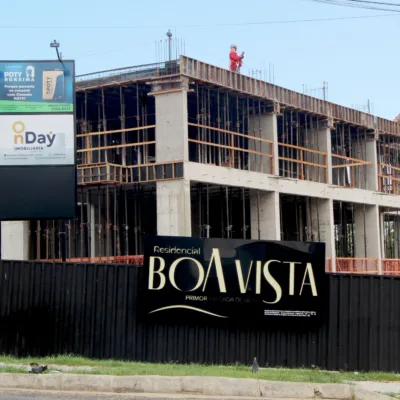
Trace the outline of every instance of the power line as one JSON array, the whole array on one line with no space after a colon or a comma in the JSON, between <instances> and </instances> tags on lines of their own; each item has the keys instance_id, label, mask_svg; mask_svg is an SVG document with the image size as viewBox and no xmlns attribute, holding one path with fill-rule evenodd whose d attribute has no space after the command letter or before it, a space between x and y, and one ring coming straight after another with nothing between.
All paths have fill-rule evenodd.
<instances>
[{"instance_id":1,"label":"power line","mask_svg":"<svg viewBox=\"0 0 400 400\"><path fill-rule=\"evenodd\" d=\"M322 18L295 20L280 20L274 21L252 22L235 23L213 24L176 25L167 25L172 28L184 28L207 27L225 27L244 26L278 24L303 23L314 22L320 22L344 20L365 19L387 17L393 16L397 14L380 14L378 15L368 15L360 16L342 17ZM27 29L162 29L166 27L165 25L161 26L83 26L20 26L15 25L11 26L0 26L0 29L20 29L18 30ZM326 0L307 0L310 1L331 4L336 4ZM384 10L387 11L400 11L400 10ZM351 4L346 6L351 7ZM361 6L356 8L362 8Z\"/></svg>"},{"instance_id":2,"label":"power line","mask_svg":"<svg viewBox=\"0 0 400 400\"><path fill-rule=\"evenodd\" d=\"M361 3L357 4L358 3L351 2L344 0L308 0L310 1L318 3L341 6L354 8L371 10L380 11L390 12L395 13L400 13L400 9L392 9L376 7L371 6L362 4ZM349 0L352 1L358 1L356 0ZM395 4L397 5L395 6L400 6L400 5Z\"/></svg>"},{"instance_id":3,"label":"power line","mask_svg":"<svg viewBox=\"0 0 400 400\"><path fill-rule=\"evenodd\" d=\"M346 1L357 3L365 3L381 5L394 6L400 7L400 4L398 3L388 3L376 1L360 0L348 0Z\"/></svg>"}]
</instances>

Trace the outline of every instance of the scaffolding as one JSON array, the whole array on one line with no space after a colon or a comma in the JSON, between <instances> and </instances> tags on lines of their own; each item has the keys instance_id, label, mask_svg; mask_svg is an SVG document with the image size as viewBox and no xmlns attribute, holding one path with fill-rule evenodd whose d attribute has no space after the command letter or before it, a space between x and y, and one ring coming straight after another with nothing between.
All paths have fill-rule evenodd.
<instances>
[{"instance_id":1,"label":"scaffolding","mask_svg":"<svg viewBox=\"0 0 400 400\"><path fill-rule=\"evenodd\" d=\"M291 109L282 111L278 118L279 169L279 176L297 179L324 183L328 183L328 170L327 153L321 150L319 140L319 132L323 125L317 117Z\"/></svg>"},{"instance_id":2,"label":"scaffolding","mask_svg":"<svg viewBox=\"0 0 400 400\"><path fill-rule=\"evenodd\" d=\"M263 138L261 134L259 119L262 114L270 111L271 105L263 102L241 97L225 91L197 84L195 84L195 93L189 97L188 108L189 152L190 161L216 166L223 166L243 170L273 174L273 141Z\"/></svg>"},{"instance_id":3,"label":"scaffolding","mask_svg":"<svg viewBox=\"0 0 400 400\"><path fill-rule=\"evenodd\" d=\"M199 183L193 183L191 186L192 228L192 236L202 238L251 239L250 224L250 192L248 189Z\"/></svg>"},{"instance_id":4,"label":"scaffolding","mask_svg":"<svg viewBox=\"0 0 400 400\"><path fill-rule=\"evenodd\" d=\"M76 96L77 167L78 192L77 197L77 218L69 221L34 221L30 222L31 254L33 259L42 260L61 260L60 234L64 223L66 227L66 257L68 261L125 262L138 263L138 256L143 254L143 236L156 234L156 181L179 179L183 177L183 162L157 163L155 151L155 98L149 95L151 88L146 82L149 76L165 76L177 72L177 61L168 63L109 71L93 74L78 78L78 87Z\"/></svg>"},{"instance_id":5,"label":"scaffolding","mask_svg":"<svg viewBox=\"0 0 400 400\"><path fill-rule=\"evenodd\" d=\"M155 97L150 95L153 85L164 87L161 82L169 82L173 88L182 73L189 81L187 110L188 146L189 161L211 166L224 167L293 179L329 184L331 171L333 185L367 190L372 156L367 152L367 141L375 136L378 161L377 177L380 192L398 195L400 178L398 126L381 119L290 91L270 84L181 57L180 61L172 61L91 74L78 78L77 99L77 168L78 190L77 219L68 221L31 221L30 226L31 256L38 260L59 260L61 256L60 240L66 223L67 259L72 262L142 262L144 235L157 235L156 181L184 179L184 161L157 162ZM242 187L191 182L191 217L192 235L202 238L258 239L261 229L259 191ZM336 267L337 272L377 273L379 259L369 257L366 239L365 210L360 205L334 200L334 232ZM280 194L280 240L320 241L323 234L318 198ZM382 270L400 274L398 221L395 209L380 208L383 253ZM265 124L270 115L276 122L275 139Z\"/></svg>"},{"instance_id":6,"label":"scaffolding","mask_svg":"<svg viewBox=\"0 0 400 400\"><path fill-rule=\"evenodd\" d=\"M399 195L400 193L400 162L399 158L400 144L400 137L388 135L380 135L378 143L378 174L379 190L384 193Z\"/></svg>"},{"instance_id":7,"label":"scaffolding","mask_svg":"<svg viewBox=\"0 0 400 400\"><path fill-rule=\"evenodd\" d=\"M332 167L333 171L332 176L333 184L346 187L368 189L367 182L367 166L371 164L366 158L366 148L367 134L366 130L361 130L360 128L340 123L336 123L335 130L331 132L332 150Z\"/></svg>"},{"instance_id":8,"label":"scaffolding","mask_svg":"<svg viewBox=\"0 0 400 400\"><path fill-rule=\"evenodd\" d=\"M78 191L78 218L66 221L66 259L72 261L97 260L101 262L107 262L111 259L115 262L130 261L137 259L131 255L143 255L143 235L156 235L156 216L155 189L154 185L136 185L132 187L126 186L106 185L88 188L80 187ZM61 259L60 232L63 221L57 220L49 221L32 221L30 228L32 237L31 242L31 253L34 259L41 260L54 260ZM146 218L142 218L145 213Z\"/></svg>"}]
</instances>

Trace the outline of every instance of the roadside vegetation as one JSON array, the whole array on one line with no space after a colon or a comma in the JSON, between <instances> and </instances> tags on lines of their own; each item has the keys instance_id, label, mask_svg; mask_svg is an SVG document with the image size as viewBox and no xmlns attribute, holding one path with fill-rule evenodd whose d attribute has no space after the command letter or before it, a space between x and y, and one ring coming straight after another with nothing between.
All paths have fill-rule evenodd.
<instances>
[{"instance_id":1,"label":"roadside vegetation","mask_svg":"<svg viewBox=\"0 0 400 400\"><path fill-rule=\"evenodd\" d=\"M254 378L273 381L300 382L327 383L343 383L351 381L400 381L400 374L379 372L362 373L358 372L332 372L316 369L261 368L257 374L252 374L249 366L236 364L228 366L170 363L158 364L112 360L96 360L73 356L60 356L41 358L17 358L6 356L0 356L0 372L26 373L30 363L34 362L43 365L48 365L50 371L45 373L62 372L82 374L113 375L121 376L140 375L183 376L211 376L241 378ZM66 371L63 367L69 367Z\"/></svg>"}]
</instances>

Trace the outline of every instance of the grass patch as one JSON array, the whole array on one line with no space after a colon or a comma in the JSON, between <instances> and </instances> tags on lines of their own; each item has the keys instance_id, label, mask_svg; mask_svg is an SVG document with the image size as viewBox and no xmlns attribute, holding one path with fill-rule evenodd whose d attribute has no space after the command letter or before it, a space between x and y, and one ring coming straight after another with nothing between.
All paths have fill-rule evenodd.
<instances>
[{"instance_id":1,"label":"grass patch","mask_svg":"<svg viewBox=\"0 0 400 400\"><path fill-rule=\"evenodd\" d=\"M0 372L7 373L26 373L26 370L17 367L7 366L6 367L2 367L0 368Z\"/></svg>"},{"instance_id":2,"label":"grass patch","mask_svg":"<svg viewBox=\"0 0 400 400\"><path fill-rule=\"evenodd\" d=\"M342 383L346 381L400 381L400 375L380 372L363 373L343 372L335 373L321 370L273 368L262 369L256 374L252 374L249 366L236 364L228 366L189 364L182 365L177 363L155 364L114 360L101 360L89 359L73 356L59 356L40 358L26 358L20 359L7 356L0 356L0 363L13 364L21 364L28 365L32 362L36 362L40 364L69 366L72 367L89 367L94 368L90 371L74 370L73 373L86 374L116 375L118 376L141 375L182 376L209 376L243 378L254 378L273 381L300 382L327 383ZM10 367L5 368L0 368L0 372L26 372Z\"/></svg>"}]
</instances>

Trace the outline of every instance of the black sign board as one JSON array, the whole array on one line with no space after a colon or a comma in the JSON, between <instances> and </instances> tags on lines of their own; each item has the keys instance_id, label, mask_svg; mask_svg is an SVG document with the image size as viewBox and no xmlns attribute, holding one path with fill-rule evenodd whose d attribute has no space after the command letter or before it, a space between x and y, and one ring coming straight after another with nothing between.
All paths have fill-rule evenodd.
<instances>
[{"instance_id":1,"label":"black sign board","mask_svg":"<svg viewBox=\"0 0 400 400\"><path fill-rule=\"evenodd\" d=\"M141 282L140 298L141 310L147 319L156 321L185 322L205 320L219 322L260 322L266 325L289 321L303 323L320 321L324 313L326 290L325 257L325 243L259 241L228 239L203 239L183 237L149 237L145 239L144 272Z\"/></svg>"}]
</instances>

